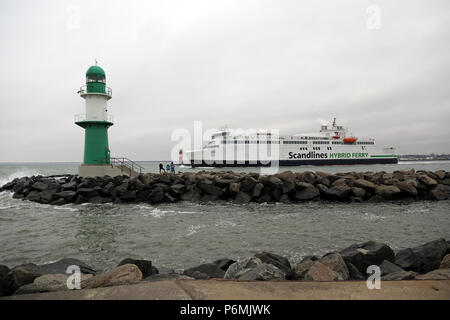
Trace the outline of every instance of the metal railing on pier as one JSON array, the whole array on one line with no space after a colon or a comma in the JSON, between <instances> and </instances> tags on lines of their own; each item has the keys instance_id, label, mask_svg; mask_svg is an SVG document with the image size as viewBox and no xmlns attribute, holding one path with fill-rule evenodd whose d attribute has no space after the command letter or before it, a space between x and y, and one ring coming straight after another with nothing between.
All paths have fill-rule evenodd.
<instances>
[{"instance_id":1,"label":"metal railing on pier","mask_svg":"<svg viewBox=\"0 0 450 320\"><path fill-rule=\"evenodd\" d=\"M117 158L111 157L110 160L111 165L123 168L127 168L132 170L131 171L136 173L141 174L143 173L145 169L141 166L139 165L135 162L129 159L124 157L122 158Z\"/></svg>"}]
</instances>

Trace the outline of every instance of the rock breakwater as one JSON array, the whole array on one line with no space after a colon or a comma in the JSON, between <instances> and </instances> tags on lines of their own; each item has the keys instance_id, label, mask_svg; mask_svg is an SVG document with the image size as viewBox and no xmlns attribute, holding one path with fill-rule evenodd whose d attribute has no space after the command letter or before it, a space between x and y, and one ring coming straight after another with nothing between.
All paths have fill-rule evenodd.
<instances>
[{"instance_id":1,"label":"rock breakwater","mask_svg":"<svg viewBox=\"0 0 450 320\"><path fill-rule=\"evenodd\" d=\"M156 268L151 261L128 258L121 261L116 267L99 272L78 259L66 258L49 264L39 265L28 263L11 268L0 264L0 296L68 290L67 281L70 274L66 273L68 267L78 266L80 270L80 289L136 284L141 281L156 281L168 279L212 279L269 281L267 280L288 281L362 281L374 274L369 269L378 265L381 281L404 280L450 280L450 243L442 238L412 248L408 248L395 252L388 244L374 241L353 244L339 251L330 252L321 257L315 256L306 256L298 264L292 264L287 258L274 253L262 252L237 260L222 258L210 263L204 263L187 269L175 271L164 267Z\"/></svg>"},{"instance_id":2,"label":"rock breakwater","mask_svg":"<svg viewBox=\"0 0 450 320\"><path fill-rule=\"evenodd\" d=\"M113 202L114 203L145 202L153 204L186 201L194 202L224 200L240 203L286 202L300 203L304 201L319 200L350 202L361 202L365 201L376 202L402 199L419 200L446 200L450 198L450 172L442 170L436 171L396 171L392 173L380 172L352 172L331 174L318 171L293 172L287 171L273 175L261 175L257 173L242 173L230 171L169 174L143 174L133 178L125 176L85 178L75 175L53 176L36 176L17 178L1 187L0 191L11 191L14 198L54 205Z\"/></svg>"}]
</instances>

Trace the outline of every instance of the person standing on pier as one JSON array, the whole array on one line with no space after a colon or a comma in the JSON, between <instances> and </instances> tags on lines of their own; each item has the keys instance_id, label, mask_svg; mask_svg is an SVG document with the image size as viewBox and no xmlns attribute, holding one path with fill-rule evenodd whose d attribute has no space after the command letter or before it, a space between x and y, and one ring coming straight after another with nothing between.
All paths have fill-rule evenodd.
<instances>
[{"instance_id":1,"label":"person standing on pier","mask_svg":"<svg viewBox=\"0 0 450 320\"><path fill-rule=\"evenodd\" d=\"M166 172L164 168L162 163L160 161L159 166L159 171L161 175L161 171L163 171L165 173Z\"/></svg>"},{"instance_id":2,"label":"person standing on pier","mask_svg":"<svg viewBox=\"0 0 450 320\"><path fill-rule=\"evenodd\" d=\"M173 162L171 162L170 165L170 170L172 174L175 174L175 166Z\"/></svg>"}]
</instances>

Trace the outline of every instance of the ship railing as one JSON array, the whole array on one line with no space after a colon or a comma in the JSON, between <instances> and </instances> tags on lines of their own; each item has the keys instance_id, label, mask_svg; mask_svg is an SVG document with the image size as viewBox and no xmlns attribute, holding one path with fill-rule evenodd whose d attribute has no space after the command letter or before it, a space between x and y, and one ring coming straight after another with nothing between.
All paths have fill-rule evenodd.
<instances>
[{"instance_id":1,"label":"ship railing","mask_svg":"<svg viewBox=\"0 0 450 320\"><path fill-rule=\"evenodd\" d=\"M95 121L106 121L112 123L113 123L113 116L109 114L105 115L91 114L77 114L74 116L74 120L75 124L76 122Z\"/></svg>"}]
</instances>

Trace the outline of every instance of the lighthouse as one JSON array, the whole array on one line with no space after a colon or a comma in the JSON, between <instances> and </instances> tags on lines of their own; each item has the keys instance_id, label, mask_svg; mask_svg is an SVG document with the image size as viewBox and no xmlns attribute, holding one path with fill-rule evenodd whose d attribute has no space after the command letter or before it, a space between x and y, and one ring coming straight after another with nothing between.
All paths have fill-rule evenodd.
<instances>
[{"instance_id":1,"label":"lighthouse","mask_svg":"<svg viewBox=\"0 0 450 320\"><path fill-rule=\"evenodd\" d=\"M79 175L85 177L90 176L94 177L107 175L111 176L124 175L132 175L137 174L136 169L142 168L127 158L111 158L110 153L108 137L108 130L113 124L113 117L108 112L108 102L112 97L112 89L106 86L106 76L104 70L96 64L86 70L86 84L82 86L78 92L85 101L85 113L76 115L74 123L84 129L84 153L83 162L79 169Z\"/></svg>"}]
</instances>

